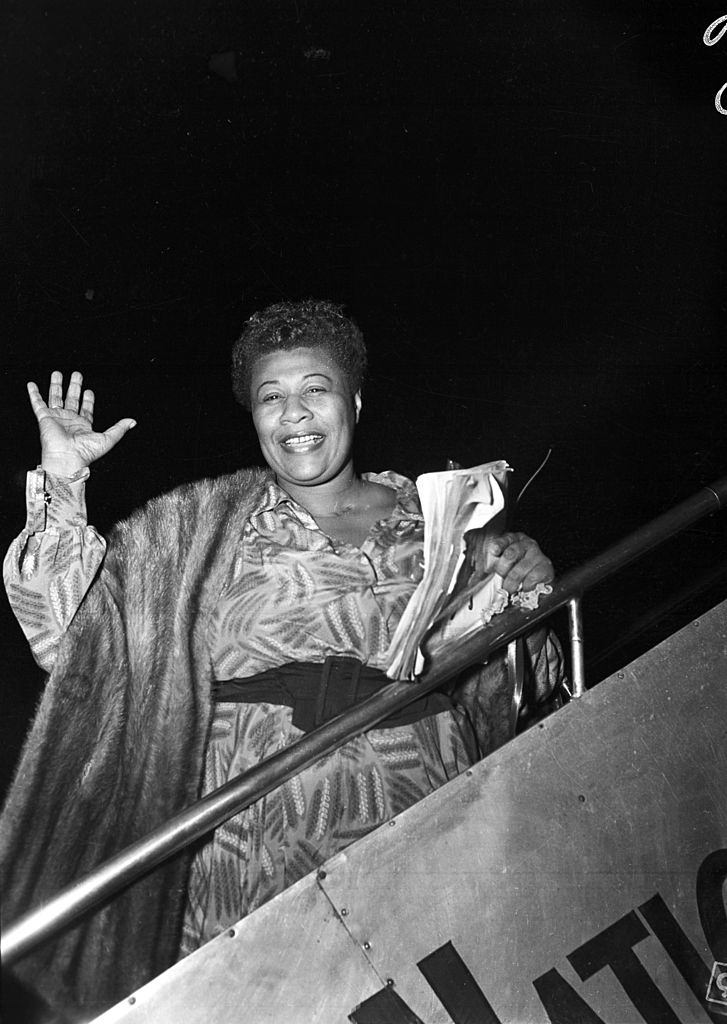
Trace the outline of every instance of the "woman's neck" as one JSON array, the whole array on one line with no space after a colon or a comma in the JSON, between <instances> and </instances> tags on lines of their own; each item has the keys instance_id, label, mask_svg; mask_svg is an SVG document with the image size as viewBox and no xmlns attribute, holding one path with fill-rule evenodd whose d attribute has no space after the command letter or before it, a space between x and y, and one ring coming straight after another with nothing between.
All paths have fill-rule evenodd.
<instances>
[{"instance_id":1,"label":"woman's neck","mask_svg":"<svg viewBox=\"0 0 727 1024\"><path fill-rule=\"evenodd\" d=\"M326 483L307 486L285 481L277 481L284 491L310 513L314 518L336 516L360 510L365 501L364 497L366 485L355 473L352 467Z\"/></svg>"}]
</instances>

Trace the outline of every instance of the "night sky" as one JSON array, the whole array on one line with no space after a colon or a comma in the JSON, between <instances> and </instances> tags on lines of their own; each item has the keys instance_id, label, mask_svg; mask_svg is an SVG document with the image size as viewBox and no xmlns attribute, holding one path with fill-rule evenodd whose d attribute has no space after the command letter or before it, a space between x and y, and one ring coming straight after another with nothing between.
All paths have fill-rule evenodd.
<instances>
[{"instance_id":1,"label":"night sky","mask_svg":"<svg viewBox=\"0 0 727 1024\"><path fill-rule=\"evenodd\" d=\"M463 2L329 3L324 0L122 0L57 4L14 0L6 8L1 157L3 167L4 485L0 510L4 546L22 526L24 473L38 462L37 430L25 396L25 381L79 368L97 394L97 424L101 429L127 414L139 425L93 472L87 495L91 522L103 530L147 498L187 480L229 471L261 459L252 426L230 396L229 348L247 315L273 301L313 296L343 302L363 329L372 354L356 460L360 470L392 468L410 475L443 468L448 456L467 466L503 457L514 467L513 498L550 450L549 461L512 513L512 525L535 536L560 569L571 568L727 471L724 424L725 253L727 124L713 98L727 78L727 38L707 48L702 33L727 7L688 0L523 0ZM726 596L724 513L703 523L586 599L586 635L592 683L704 608ZM6 604L2 613L5 696L3 783L7 778L42 681ZM700 587L706 576L710 589L644 631L651 609Z\"/></svg>"}]
</instances>

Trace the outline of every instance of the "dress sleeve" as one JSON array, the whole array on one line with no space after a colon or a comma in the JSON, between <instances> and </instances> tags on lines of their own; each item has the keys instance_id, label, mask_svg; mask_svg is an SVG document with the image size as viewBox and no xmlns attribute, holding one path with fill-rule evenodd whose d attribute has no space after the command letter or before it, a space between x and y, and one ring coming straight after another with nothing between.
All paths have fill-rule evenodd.
<instances>
[{"instance_id":1,"label":"dress sleeve","mask_svg":"<svg viewBox=\"0 0 727 1024\"><path fill-rule=\"evenodd\" d=\"M106 548L106 542L86 520L85 482L89 475L88 468L71 479L55 476L39 468L27 474L26 489L27 517L25 527L10 545L3 566L4 581L10 604L30 645L34 660L47 672L52 668L60 641L79 607L103 560Z\"/></svg>"}]
</instances>

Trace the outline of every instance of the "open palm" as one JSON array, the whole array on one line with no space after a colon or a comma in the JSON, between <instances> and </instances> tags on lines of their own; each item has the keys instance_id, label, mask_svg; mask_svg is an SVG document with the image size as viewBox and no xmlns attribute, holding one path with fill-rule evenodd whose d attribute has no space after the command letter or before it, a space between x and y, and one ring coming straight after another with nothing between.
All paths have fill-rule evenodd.
<instances>
[{"instance_id":1,"label":"open palm","mask_svg":"<svg viewBox=\"0 0 727 1024\"><path fill-rule=\"evenodd\" d=\"M77 371L72 374L64 402L63 395L63 374L59 371L54 371L51 376L47 405L34 382L29 382L27 387L32 408L39 425L42 453L42 466L48 471L68 476L86 467L108 452L136 424L133 419L122 419L105 431L97 432L93 430L94 393L89 390L82 391L83 375Z\"/></svg>"}]
</instances>

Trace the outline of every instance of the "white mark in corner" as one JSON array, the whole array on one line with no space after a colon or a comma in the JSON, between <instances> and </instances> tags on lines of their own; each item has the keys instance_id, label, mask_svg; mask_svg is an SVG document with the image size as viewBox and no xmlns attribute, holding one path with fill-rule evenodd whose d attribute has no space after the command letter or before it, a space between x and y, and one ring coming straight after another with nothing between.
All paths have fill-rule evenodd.
<instances>
[{"instance_id":1,"label":"white mark in corner","mask_svg":"<svg viewBox=\"0 0 727 1024\"><path fill-rule=\"evenodd\" d=\"M727 15L722 15L711 23L704 32L703 41L706 46L713 46L720 41L727 30ZM717 93L715 97L715 107L720 114L727 115L727 108L723 107L722 100L723 95L727 89L727 81Z\"/></svg>"},{"instance_id":2,"label":"white mark in corner","mask_svg":"<svg viewBox=\"0 0 727 1024\"><path fill-rule=\"evenodd\" d=\"M713 966L706 995L707 1000L727 1007L727 963L715 962Z\"/></svg>"},{"instance_id":3,"label":"white mark in corner","mask_svg":"<svg viewBox=\"0 0 727 1024\"><path fill-rule=\"evenodd\" d=\"M727 30L727 15L722 15L710 24L705 31L703 38L705 45L710 46L714 45L718 43ZM715 37L714 33L717 28L720 28L718 33Z\"/></svg>"}]
</instances>

